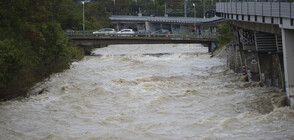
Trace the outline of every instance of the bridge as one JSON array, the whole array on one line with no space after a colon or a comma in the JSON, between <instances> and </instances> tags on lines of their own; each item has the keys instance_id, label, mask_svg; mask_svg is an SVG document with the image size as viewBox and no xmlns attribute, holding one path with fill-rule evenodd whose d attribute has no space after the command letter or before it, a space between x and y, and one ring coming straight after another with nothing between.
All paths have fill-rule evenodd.
<instances>
[{"instance_id":1,"label":"bridge","mask_svg":"<svg viewBox=\"0 0 294 140\"><path fill-rule=\"evenodd\" d=\"M288 102L294 110L294 35L294 28L293 24L294 14L294 3L288 2L220 2L216 4L216 11L218 16L228 19L233 21L234 27L233 26L234 40L230 48L236 57L241 58L239 63L246 66L247 70L250 70L251 74L250 80L255 81L263 81L268 86L275 86L286 90Z\"/></svg>"},{"instance_id":2,"label":"bridge","mask_svg":"<svg viewBox=\"0 0 294 140\"><path fill-rule=\"evenodd\" d=\"M140 13L139 16L126 16L112 15L110 18L111 22L116 25L116 30L119 30L125 28L131 28L139 30L145 30L149 32L152 32L161 29L166 29L170 30L173 34L190 34L192 33L200 35L210 34L214 34L216 33L216 29L218 24L224 21L224 18L220 17L205 18L201 18L179 17L160 17L140 16Z\"/></svg>"},{"instance_id":3,"label":"bridge","mask_svg":"<svg viewBox=\"0 0 294 140\"><path fill-rule=\"evenodd\" d=\"M105 45L114 44L175 44L182 43L180 44L191 43L198 43L207 44L213 42L217 42L216 38L215 37L205 38L197 38L189 35L185 36L170 35L164 36L158 36L158 37L149 35L151 36L146 36L142 37L138 36L73 36L71 37L74 42L74 44L79 45L92 45L107 44Z\"/></svg>"},{"instance_id":4,"label":"bridge","mask_svg":"<svg viewBox=\"0 0 294 140\"><path fill-rule=\"evenodd\" d=\"M73 44L81 46L102 45L102 44L106 45L115 44L176 44L197 43L206 44L210 47L208 47L209 51L215 47L217 40L215 35L207 36L186 35L182 34L131 34L110 34L98 36L91 35L89 31L87 35L84 35L82 31L79 31L72 34L70 36L73 42Z\"/></svg>"},{"instance_id":5,"label":"bridge","mask_svg":"<svg viewBox=\"0 0 294 140\"><path fill-rule=\"evenodd\" d=\"M145 30L148 32L152 32L161 29L165 29L170 30L171 34L124 34L110 34L99 36L95 36L91 33L94 31L76 31L70 34L71 39L72 39L74 44L82 46L92 45L109 44L166 44L189 43L196 43L207 44L210 52L216 45L216 34L217 36L216 29L218 24L224 21L223 18L218 17L206 18L207 19L199 18L173 17L158 17L136 16L120 16L114 15L109 18L113 23L117 25L117 31L123 28L130 28L140 30ZM131 27L126 27L125 24L134 25Z\"/></svg>"}]
</instances>

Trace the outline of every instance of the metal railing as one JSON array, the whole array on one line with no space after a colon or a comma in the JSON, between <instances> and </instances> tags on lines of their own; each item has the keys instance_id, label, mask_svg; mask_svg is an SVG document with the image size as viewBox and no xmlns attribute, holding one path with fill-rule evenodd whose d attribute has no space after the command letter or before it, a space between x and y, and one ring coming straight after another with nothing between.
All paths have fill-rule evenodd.
<instances>
[{"instance_id":1,"label":"metal railing","mask_svg":"<svg viewBox=\"0 0 294 140\"><path fill-rule=\"evenodd\" d=\"M112 15L112 16L108 18L113 21L138 21L147 22L145 21L151 22L155 22L172 23L185 23L189 24L196 23L209 23L221 20L223 19L219 17L204 18L206 19L200 18L182 17L152 17L142 16L144 17L136 16L122 16Z\"/></svg>"},{"instance_id":2,"label":"metal railing","mask_svg":"<svg viewBox=\"0 0 294 140\"><path fill-rule=\"evenodd\" d=\"M265 16L272 17L292 18L294 18L294 3L288 2L218 2L220 3L216 3L216 12L221 13L247 15Z\"/></svg>"},{"instance_id":3,"label":"metal railing","mask_svg":"<svg viewBox=\"0 0 294 140\"><path fill-rule=\"evenodd\" d=\"M73 32L67 32L65 33L69 36L86 36L84 37L90 36L88 37L92 36L95 37L93 36L104 38L107 37L138 37L136 38L145 37L154 38L158 37L175 38L216 38L217 34L216 32L204 33L198 34L194 33L182 34L162 34L144 33L145 34L140 33L128 34L117 33L113 33L95 34L94 36L93 32L94 31L75 31Z\"/></svg>"}]
</instances>

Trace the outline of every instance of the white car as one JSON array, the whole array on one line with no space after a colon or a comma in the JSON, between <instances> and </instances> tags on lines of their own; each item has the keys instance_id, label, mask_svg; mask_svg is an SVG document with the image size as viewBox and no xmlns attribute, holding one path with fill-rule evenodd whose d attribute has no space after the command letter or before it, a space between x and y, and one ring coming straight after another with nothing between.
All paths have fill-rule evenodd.
<instances>
[{"instance_id":1,"label":"white car","mask_svg":"<svg viewBox=\"0 0 294 140\"><path fill-rule=\"evenodd\" d=\"M115 29L111 28L104 28L97 31L95 31L94 30L93 35L99 36L106 35L107 36L108 35L112 35L116 33Z\"/></svg>"},{"instance_id":2,"label":"white car","mask_svg":"<svg viewBox=\"0 0 294 140\"><path fill-rule=\"evenodd\" d=\"M121 36L126 35L130 35L136 33L132 30L134 29L123 29L117 32L118 35L123 35Z\"/></svg>"}]
</instances>

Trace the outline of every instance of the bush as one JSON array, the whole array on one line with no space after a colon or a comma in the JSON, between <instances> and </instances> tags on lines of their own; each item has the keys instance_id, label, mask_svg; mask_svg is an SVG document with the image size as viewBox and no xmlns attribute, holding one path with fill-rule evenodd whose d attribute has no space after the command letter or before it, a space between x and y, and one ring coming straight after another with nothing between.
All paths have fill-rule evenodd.
<instances>
[{"instance_id":1,"label":"bush","mask_svg":"<svg viewBox=\"0 0 294 140\"><path fill-rule=\"evenodd\" d=\"M63 29L73 29L82 28L81 24L82 18L81 14L82 4L76 3L71 0L50 1L38 0L14 0L12 1L1 1L0 4L0 60L0 100L11 99L20 96L25 96L30 89L35 83L40 81L54 73L59 72L69 67L70 63L75 59L82 59L84 55L83 49L72 45L67 35L63 31ZM96 13L86 12L86 16L88 16L92 28L103 27L109 25L108 15L99 2L87 3L89 11L95 12ZM100 5L99 9L95 8L95 7Z\"/></svg>"},{"instance_id":2,"label":"bush","mask_svg":"<svg viewBox=\"0 0 294 140\"><path fill-rule=\"evenodd\" d=\"M233 40L233 33L231 32L231 28L232 24L231 21L228 20L224 22L223 23L218 25L218 33L217 38L219 45L217 46L222 46L228 43Z\"/></svg>"},{"instance_id":3,"label":"bush","mask_svg":"<svg viewBox=\"0 0 294 140\"><path fill-rule=\"evenodd\" d=\"M16 47L13 40L3 40L5 41L0 41L0 67L1 65L0 72L0 87L3 88L7 87L7 84L19 70L21 67L21 57L20 59L21 54L20 50Z\"/></svg>"}]
</instances>

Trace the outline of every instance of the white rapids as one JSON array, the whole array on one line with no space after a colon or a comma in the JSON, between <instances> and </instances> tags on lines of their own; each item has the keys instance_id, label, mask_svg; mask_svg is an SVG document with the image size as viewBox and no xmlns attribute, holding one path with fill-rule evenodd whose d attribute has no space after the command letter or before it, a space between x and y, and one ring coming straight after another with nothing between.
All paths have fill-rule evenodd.
<instances>
[{"instance_id":1,"label":"white rapids","mask_svg":"<svg viewBox=\"0 0 294 140\"><path fill-rule=\"evenodd\" d=\"M243 140L254 139L294 139L294 112L288 107L283 107L281 104L284 94L280 89L260 87L252 83L241 82L242 75L236 74L226 68L225 60L217 58L211 58L207 52L207 48L197 44L185 45L181 44L173 45L111 45L107 47L97 49L92 52L98 56L86 56L83 61L73 63L69 69L63 72L51 75L50 79L41 86L34 89L28 98L12 100L0 103L0 139L7 140L40 139L98 139L128 139L132 140L151 139L167 140L172 139L226 139L239 139ZM37 94L40 90L44 90L42 94Z\"/></svg>"}]
</instances>

